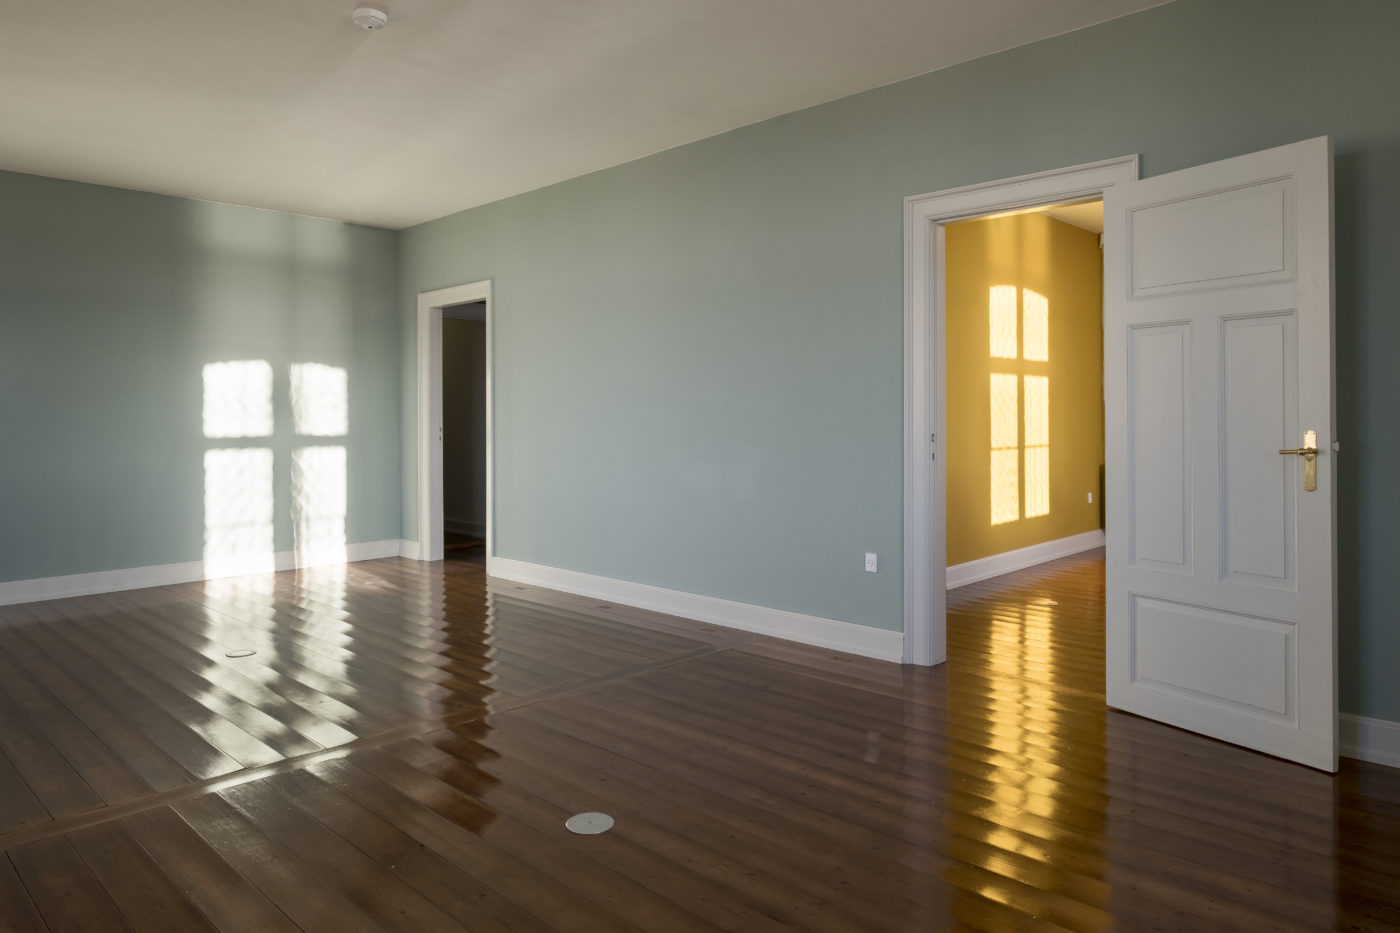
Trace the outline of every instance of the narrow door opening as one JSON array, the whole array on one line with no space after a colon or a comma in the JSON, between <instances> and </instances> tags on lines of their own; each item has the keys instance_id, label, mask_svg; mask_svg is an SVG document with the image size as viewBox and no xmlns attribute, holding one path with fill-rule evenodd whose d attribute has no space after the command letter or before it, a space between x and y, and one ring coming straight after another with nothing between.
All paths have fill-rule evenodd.
<instances>
[{"instance_id":1,"label":"narrow door opening","mask_svg":"<svg viewBox=\"0 0 1400 933\"><path fill-rule=\"evenodd\" d=\"M443 439L443 519L445 559L484 560L486 528L486 345L485 301L475 301L443 308L442 357Z\"/></svg>"}]
</instances>

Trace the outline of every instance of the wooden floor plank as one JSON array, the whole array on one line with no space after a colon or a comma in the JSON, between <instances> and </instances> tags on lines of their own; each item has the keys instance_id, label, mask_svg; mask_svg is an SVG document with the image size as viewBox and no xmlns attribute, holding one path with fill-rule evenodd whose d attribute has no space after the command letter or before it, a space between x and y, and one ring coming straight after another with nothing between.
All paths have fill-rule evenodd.
<instances>
[{"instance_id":1,"label":"wooden floor plank","mask_svg":"<svg viewBox=\"0 0 1400 933\"><path fill-rule=\"evenodd\" d=\"M0 933L28 933L48 928L8 856L0 858Z\"/></svg>"},{"instance_id":2,"label":"wooden floor plank","mask_svg":"<svg viewBox=\"0 0 1400 933\"><path fill-rule=\"evenodd\" d=\"M47 926L54 931L132 930L117 906L66 837L55 837L13 849L8 856Z\"/></svg>"}]
</instances>

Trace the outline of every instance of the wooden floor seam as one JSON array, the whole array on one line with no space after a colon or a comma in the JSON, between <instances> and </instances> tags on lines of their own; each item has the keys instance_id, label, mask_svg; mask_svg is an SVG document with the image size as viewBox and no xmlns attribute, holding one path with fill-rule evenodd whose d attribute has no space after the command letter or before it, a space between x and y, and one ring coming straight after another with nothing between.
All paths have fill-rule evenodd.
<instances>
[{"instance_id":1,"label":"wooden floor seam","mask_svg":"<svg viewBox=\"0 0 1400 933\"><path fill-rule=\"evenodd\" d=\"M292 757L267 765L244 769L137 799L14 831L0 835L0 852L167 806L209 793L215 793L257 780L305 769L315 764L334 760L475 721L488 719L537 704L608 685L711 656L739 647L759 636L735 637L731 644L694 651L590 679L584 682L568 684L502 703L489 710L451 714L435 719L409 723L343 744Z\"/></svg>"}]
</instances>

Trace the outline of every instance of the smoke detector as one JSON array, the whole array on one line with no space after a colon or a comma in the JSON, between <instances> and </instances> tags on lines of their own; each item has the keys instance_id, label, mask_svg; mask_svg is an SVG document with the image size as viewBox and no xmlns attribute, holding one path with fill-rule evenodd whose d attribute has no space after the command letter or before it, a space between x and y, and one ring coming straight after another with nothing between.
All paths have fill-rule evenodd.
<instances>
[{"instance_id":1,"label":"smoke detector","mask_svg":"<svg viewBox=\"0 0 1400 933\"><path fill-rule=\"evenodd\" d=\"M388 15L384 10L370 6L359 6L351 14L351 21L356 25L368 31L376 30L382 27L387 23Z\"/></svg>"}]
</instances>

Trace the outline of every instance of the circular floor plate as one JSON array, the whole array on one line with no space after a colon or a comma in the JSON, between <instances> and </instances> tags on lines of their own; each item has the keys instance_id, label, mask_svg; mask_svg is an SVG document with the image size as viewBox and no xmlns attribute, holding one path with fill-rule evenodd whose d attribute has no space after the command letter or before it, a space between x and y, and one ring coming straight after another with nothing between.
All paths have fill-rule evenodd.
<instances>
[{"instance_id":1,"label":"circular floor plate","mask_svg":"<svg viewBox=\"0 0 1400 933\"><path fill-rule=\"evenodd\" d=\"M231 658L243 658L253 656L257 652L252 649L238 649L226 653L226 657Z\"/></svg>"},{"instance_id":2,"label":"circular floor plate","mask_svg":"<svg viewBox=\"0 0 1400 933\"><path fill-rule=\"evenodd\" d=\"M606 832L613 827L614 821L612 817L604 813L598 812L585 812L574 815L565 822L566 828L575 833L588 835Z\"/></svg>"}]
</instances>

